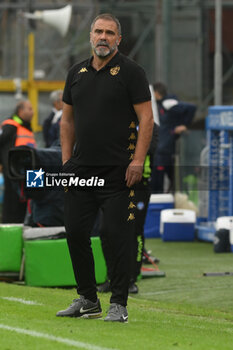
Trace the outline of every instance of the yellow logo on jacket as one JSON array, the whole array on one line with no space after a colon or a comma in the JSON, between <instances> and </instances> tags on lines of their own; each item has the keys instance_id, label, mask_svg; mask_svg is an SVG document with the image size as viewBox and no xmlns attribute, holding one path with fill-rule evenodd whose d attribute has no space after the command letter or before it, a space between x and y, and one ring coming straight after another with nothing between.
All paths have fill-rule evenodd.
<instances>
[{"instance_id":1,"label":"yellow logo on jacket","mask_svg":"<svg viewBox=\"0 0 233 350\"><path fill-rule=\"evenodd\" d=\"M136 128L136 124L133 120L129 126L129 128L134 128L132 129Z\"/></svg>"},{"instance_id":2,"label":"yellow logo on jacket","mask_svg":"<svg viewBox=\"0 0 233 350\"><path fill-rule=\"evenodd\" d=\"M130 138L129 136L129 140L136 140L136 137L135 133L131 133Z\"/></svg>"},{"instance_id":3,"label":"yellow logo on jacket","mask_svg":"<svg viewBox=\"0 0 233 350\"><path fill-rule=\"evenodd\" d=\"M131 201L128 207L128 209L132 209L136 207L134 203Z\"/></svg>"},{"instance_id":4,"label":"yellow logo on jacket","mask_svg":"<svg viewBox=\"0 0 233 350\"><path fill-rule=\"evenodd\" d=\"M129 197L134 197L135 195L135 194L134 190L130 190Z\"/></svg>"},{"instance_id":5,"label":"yellow logo on jacket","mask_svg":"<svg viewBox=\"0 0 233 350\"><path fill-rule=\"evenodd\" d=\"M78 75L80 73L88 72L87 68L83 67L85 68L81 68L79 72L78 71Z\"/></svg>"},{"instance_id":6,"label":"yellow logo on jacket","mask_svg":"<svg viewBox=\"0 0 233 350\"><path fill-rule=\"evenodd\" d=\"M134 154L132 153L129 158L129 160L133 160L134 158Z\"/></svg>"},{"instance_id":7,"label":"yellow logo on jacket","mask_svg":"<svg viewBox=\"0 0 233 350\"><path fill-rule=\"evenodd\" d=\"M135 149L135 145L132 143L130 143L127 149L128 150L134 150Z\"/></svg>"},{"instance_id":8,"label":"yellow logo on jacket","mask_svg":"<svg viewBox=\"0 0 233 350\"><path fill-rule=\"evenodd\" d=\"M110 69L110 74L114 76L118 74L120 70L120 66L116 66Z\"/></svg>"},{"instance_id":9,"label":"yellow logo on jacket","mask_svg":"<svg viewBox=\"0 0 233 350\"><path fill-rule=\"evenodd\" d=\"M127 221L130 221L135 220L135 217L133 213L130 213L129 217L128 217Z\"/></svg>"}]
</instances>

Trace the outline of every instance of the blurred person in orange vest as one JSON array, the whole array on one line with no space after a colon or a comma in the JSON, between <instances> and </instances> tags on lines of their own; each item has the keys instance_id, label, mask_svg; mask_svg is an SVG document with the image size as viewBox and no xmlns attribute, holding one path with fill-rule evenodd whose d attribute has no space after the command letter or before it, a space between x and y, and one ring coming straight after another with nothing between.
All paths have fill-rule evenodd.
<instances>
[{"instance_id":1,"label":"blurred person in orange vest","mask_svg":"<svg viewBox=\"0 0 233 350\"><path fill-rule=\"evenodd\" d=\"M3 166L4 184L4 193L2 213L2 223L22 223L26 214L27 202L18 192L14 182L11 181L8 175L8 152L11 147L24 146L36 147L35 139L31 127L31 122L33 115L33 108L31 102L28 100L24 100L17 103L15 110L11 118L4 120L1 126L0 133L0 150L1 162Z\"/></svg>"}]
</instances>

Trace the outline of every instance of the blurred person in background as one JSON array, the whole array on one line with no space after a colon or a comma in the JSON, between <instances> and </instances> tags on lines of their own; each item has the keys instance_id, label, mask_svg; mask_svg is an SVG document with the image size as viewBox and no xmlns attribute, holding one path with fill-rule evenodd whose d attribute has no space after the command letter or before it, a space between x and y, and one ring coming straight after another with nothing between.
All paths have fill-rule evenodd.
<instances>
[{"instance_id":1,"label":"blurred person in background","mask_svg":"<svg viewBox=\"0 0 233 350\"><path fill-rule=\"evenodd\" d=\"M1 161L3 166L4 184L4 191L2 215L2 223L23 223L26 212L27 202L15 183L11 181L8 175L8 150L13 147L22 146L26 146L35 147L36 145L35 139L31 127L31 122L33 115L33 108L31 102L28 100L17 102L15 110L11 118L4 120L1 126L0 133L0 147Z\"/></svg>"},{"instance_id":2,"label":"blurred person in background","mask_svg":"<svg viewBox=\"0 0 233 350\"><path fill-rule=\"evenodd\" d=\"M159 138L157 152L155 153L154 164L152 175L152 193L164 193L164 178L166 174L169 180L169 187L168 192L174 192L174 176L175 158L176 142L181 134L185 132L195 116L196 106L190 103L179 101L175 95L168 94L166 85L161 82L157 82L153 86L159 114L159 120L160 124L159 131Z\"/></svg>"},{"instance_id":3,"label":"blurred person in background","mask_svg":"<svg viewBox=\"0 0 233 350\"><path fill-rule=\"evenodd\" d=\"M50 93L50 100L52 103L53 107L51 112L47 118L45 120L43 124L43 134L45 145L45 147L50 147L54 142L59 143L60 141L60 122L62 114L62 110L63 104L62 99L63 91L61 90L56 90Z\"/></svg>"}]
</instances>

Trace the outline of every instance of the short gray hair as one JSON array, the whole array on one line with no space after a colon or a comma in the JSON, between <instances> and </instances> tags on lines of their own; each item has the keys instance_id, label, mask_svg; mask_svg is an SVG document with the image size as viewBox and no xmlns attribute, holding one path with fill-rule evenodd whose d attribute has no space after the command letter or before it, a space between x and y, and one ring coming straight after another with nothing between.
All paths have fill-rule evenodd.
<instances>
[{"instance_id":1,"label":"short gray hair","mask_svg":"<svg viewBox=\"0 0 233 350\"><path fill-rule=\"evenodd\" d=\"M98 15L93 21L91 25L91 32L97 20L102 19L103 19L115 22L116 26L117 26L118 34L121 35L121 25L118 19L113 15L109 13L105 13Z\"/></svg>"},{"instance_id":2,"label":"short gray hair","mask_svg":"<svg viewBox=\"0 0 233 350\"><path fill-rule=\"evenodd\" d=\"M29 101L25 99L22 100L20 100L17 104L14 110L13 115L17 115L18 116L19 111L23 109L24 109L25 103L25 102Z\"/></svg>"},{"instance_id":3,"label":"short gray hair","mask_svg":"<svg viewBox=\"0 0 233 350\"><path fill-rule=\"evenodd\" d=\"M61 99L60 97L63 93L63 90L54 90L56 91L52 91L50 95L50 99L53 104Z\"/></svg>"}]
</instances>

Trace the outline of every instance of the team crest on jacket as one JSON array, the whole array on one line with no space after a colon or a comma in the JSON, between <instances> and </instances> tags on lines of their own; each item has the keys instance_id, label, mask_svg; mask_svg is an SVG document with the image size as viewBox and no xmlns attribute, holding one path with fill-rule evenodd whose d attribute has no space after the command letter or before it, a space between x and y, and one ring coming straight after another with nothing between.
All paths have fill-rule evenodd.
<instances>
[{"instance_id":1,"label":"team crest on jacket","mask_svg":"<svg viewBox=\"0 0 233 350\"><path fill-rule=\"evenodd\" d=\"M116 66L110 69L110 74L114 76L118 74L120 70L120 66Z\"/></svg>"}]
</instances>

